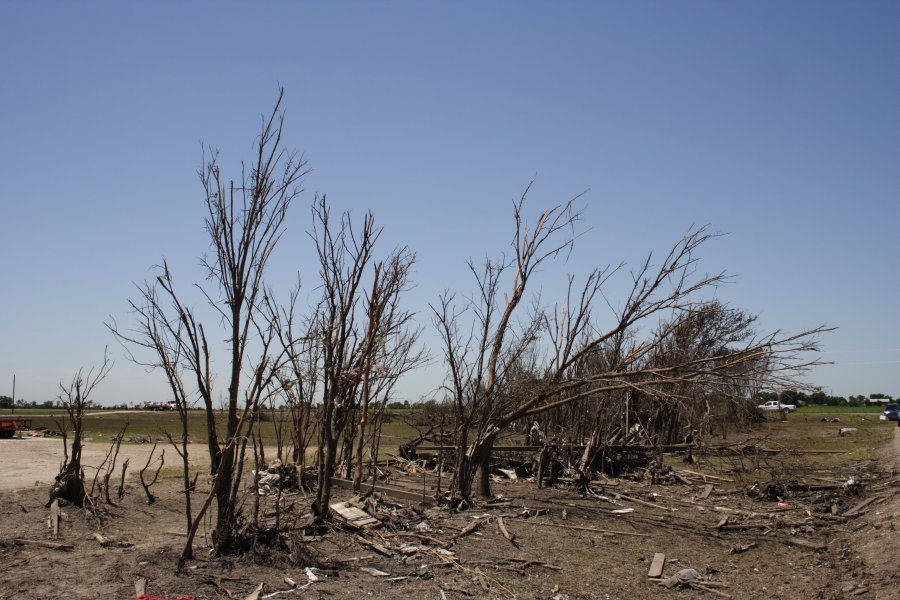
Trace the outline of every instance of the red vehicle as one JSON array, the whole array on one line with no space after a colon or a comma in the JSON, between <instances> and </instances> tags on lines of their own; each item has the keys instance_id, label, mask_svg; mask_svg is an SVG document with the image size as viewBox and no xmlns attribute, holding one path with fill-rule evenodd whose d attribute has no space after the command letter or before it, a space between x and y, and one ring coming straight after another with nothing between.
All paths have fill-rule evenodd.
<instances>
[{"instance_id":1,"label":"red vehicle","mask_svg":"<svg viewBox=\"0 0 900 600\"><path fill-rule=\"evenodd\" d=\"M31 428L31 419L27 419L14 417L0 417L0 438L12 438L17 432Z\"/></svg>"}]
</instances>

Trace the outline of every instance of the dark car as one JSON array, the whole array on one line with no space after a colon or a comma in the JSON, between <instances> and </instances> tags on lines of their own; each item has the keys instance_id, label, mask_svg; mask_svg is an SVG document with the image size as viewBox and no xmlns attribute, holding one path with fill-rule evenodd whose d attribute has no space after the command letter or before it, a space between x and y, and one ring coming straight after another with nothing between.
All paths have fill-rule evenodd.
<instances>
[{"instance_id":1,"label":"dark car","mask_svg":"<svg viewBox=\"0 0 900 600\"><path fill-rule=\"evenodd\" d=\"M900 404L894 403L887 404L883 414L886 419L894 421L900 421Z\"/></svg>"}]
</instances>

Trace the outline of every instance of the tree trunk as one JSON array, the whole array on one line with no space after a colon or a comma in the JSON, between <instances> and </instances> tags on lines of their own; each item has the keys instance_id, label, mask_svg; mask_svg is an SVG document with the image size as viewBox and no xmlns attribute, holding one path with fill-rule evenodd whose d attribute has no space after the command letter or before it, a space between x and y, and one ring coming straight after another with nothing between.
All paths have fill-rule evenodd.
<instances>
[{"instance_id":1,"label":"tree trunk","mask_svg":"<svg viewBox=\"0 0 900 600\"><path fill-rule=\"evenodd\" d=\"M494 439L490 438L482 443L476 455L478 463L479 475L479 484L478 493L483 498L492 498L490 482L490 468Z\"/></svg>"},{"instance_id":2,"label":"tree trunk","mask_svg":"<svg viewBox=\"0 0 900 600\"><path fill-rule=\"evenodd\" d=\"M467 500L471 500L472 481L475 468L469 457L468 449L464 443L460 442L457 446L456 453L455 468L451 485L451 490L454 501Z\"/></svg>"},{"instance_id":3,"label":"tree trunk","mask_svg":"<svg viewBox=\"0 0 900 600\"><path fill-rule=\"evenodd\" d=\"M186 418L186 413L182 412L182 454L185 501L186 532L190 532L193 521L192 516L191 496L193 489L190 479L190 475L188 451L188 432ZM192 549L188 548L186 558L193 558Z\"/></svg>"},{"instance_id":4,"label":"tree trunk","mask_svg":"<svg viewBox=\"0 0 900 600\"><path fill-rule=\"evenodd\" d=\"M220 465L218 473L216 493L217 517L214 541L215 548L218 552L226 554L232 550L235 542L234 536L235 518L235 507L231 501L231 485L234 469L234 450L233 446L220 454Z\"/></svg>"},{"instance_id":5,"label":"tree trunk","mask_svg":"<svg viewBox=\"0 0 900 600\"><path fill-rule=\"evenodd\" d=\"M330 440L324 450L322 474L322 480L318 491L315 514L322 519L328 518L329 509L332 473L335 465L337 445L336 440Z\"/></svg>"},{"instance_id":6,"label":"tree trunk","mask_svg":"<svg viewBox=\"0 0 900 600\"><path fill-rule=\"evenodd\" d=\"M331 410L324 415L321 425L319 454L318 485L316 499L312 507L313 513L316 517L324 520L328 516L331 487L331 479L335 464L337 441L334 436L331 420Z\"/></svg>"},{"instance_id":7,"label":"tree trunk","mask_svg":"<svg viewBox=\"0 0 900 600\"><path fill-rule=\"evenodd\" d=\"M479 441L475 442L469 447L465 447L461 444L457 449L456 466L452 487L459 500L472 500L476 473L479 473L478 488L478 495L485 498L491 498L490 481L490 466L494 436L489 436Z\"/></svg>"}]
</instances>

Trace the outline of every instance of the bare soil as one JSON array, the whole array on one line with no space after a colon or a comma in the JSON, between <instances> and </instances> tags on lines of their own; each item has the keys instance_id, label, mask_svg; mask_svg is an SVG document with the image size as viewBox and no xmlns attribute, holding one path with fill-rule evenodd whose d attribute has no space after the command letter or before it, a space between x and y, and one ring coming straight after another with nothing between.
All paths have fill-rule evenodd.
<instances>
[{"instance_id":1,"label":"bare soil","mask_svg":"<svg viewBox=\"0 0 900 600\"><path fill-rule=\"evenodd\" d=\"M898 568L900 553L900 535L897 531L900 520L900 494L896 493L896 487L893 492L878 492L886 498L877 504L853 526L854 532L839 538L839 542L849 549L849 559L842 566L843 579L849 583L858 582L870 583L870 587L875 591L875 597L882 599L900 600L900 572ZM887 475L895 482L900 482L900 427L895 427L893 440L884 448L881 461Z\"/></svg>"},{"instance_id":2,"label":"bare soil","mask_svg":"<svg viewBox=\"0 0 900 600\"><path fill-rule=\"evenodd\" d=\"M0 491L15 490L34 486L46 488L51 484L59 471L63 456L62 438L26 437L0 440ZM102 463L110 448L110 441L101 442L97 441L83 443L82 458L87 478L92 478L97 466ZM130 469L139 469L144 466L152 448L153 444L122 444L118 456L119 465L125 460L130 458ZM199 458L191 461L200 468L208 464L208 459L204 462L205 445L192 455ZM176 465L175 457L170 447L167 451L167 464Z\"/></svg>"},{"instance_id":3,"label":"bare soil","mask_svg":"<svg viewBox=\"0 0 900 600\"><path fill-rule=\"evenodd\" d=\"M594 488L598 496L582 498L571 485L538 490L528 481L497 481L494 491L510 503L453 513L442 509L382 506L375 514L385 525L362 535L388 548L392 557L383 557L361 542L357 532L335 526L322 537L306 538L290 559L285 551L223 558L209 557L205 547L209 540L201 535L186 574L176 575L173 569L183 543L184 518L178 480L172 475L153 487L159 501L148 506L139 485L130 484L123 502L110 508L102 526L83 511L67 506L58 541L75 546L73 553L17 544L14 539L50 540L46 522L47 485L34 486L35 479L49 484L61 459L60 440L46 447L47 457L37 460L44 441L24 440L0 447L0 586L0 598L134 598L134 580L145 577L148 594L161 597L244 598L263 583L261 598L283 590L274 598L550 598L643 599L718 598L712 591L664 588L646 577L653 553L666 553L665 577L689 567L708 577L717 592L736 598L776 599L899 598L895 572L898 538L892 526L898 516L897 467L900 451L900 433L880 464L854 464L822 475L821 480L855 477L867 481L864 495L834 499L852 506L872 496L884 497L853 519L824 519L811 494L774 500L749 498L745 482L708 479L715 486L709 498L702 499L702 480L653 486L647 481L612 480ZM728 479L728 473L705 464L685 466L679 456L667 456L667 463L679 470L706 471ZM770 519L773 527L720 530L716 526L726 514L738 525ZM823 552L787 545L791 536L826 545ZM484 526L474 534L456 537L475 518L486 515ZM96 533L134 545L101 547L91 534ZM791 526L805 517L807 509L821 526ZM517 546L502 536L496 521L501 515ZM295 508L305 511L310 499L291 496ZM202 480L194 500L198 506L209 487ZM146 446L130 446L134 465ZM10 490L12 473L25 486ZM731 553L732 547L756 544L745 552ZM407 535L418 532L447 546ZM318 580L310 583L305 569L308 565ZM389 576L374 576L362 568L382 571ZM287 576L299 585L294 591L284 580ZM616 515L610 511L631 508L631 512ZM31 463L23 476L20 461Z\"/></svg>"}]
</instances>

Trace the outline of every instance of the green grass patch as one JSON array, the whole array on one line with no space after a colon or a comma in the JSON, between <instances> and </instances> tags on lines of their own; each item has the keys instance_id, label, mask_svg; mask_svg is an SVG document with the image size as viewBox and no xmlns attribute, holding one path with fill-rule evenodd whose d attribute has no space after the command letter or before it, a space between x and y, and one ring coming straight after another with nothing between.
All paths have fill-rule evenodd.
<instances>
[{"instance_id":1,"label":"green grass patch","mask_svg":"<svg viewBox=\"0 0 900 600\"><path fill-rule=\"evenodd\" d=\"M166 431L178 439L181 434L181 424L178 412L132 411L111 413L91 412L84 416L85 438L95 442L111 439L127 424L125 443L130 443L135 435L154 441L166 441ZM394 414L388 414L382 429L381 452L395 453L400 445L416 436L416 430L408 425ZM207 436L206 416L204 411L196 410L188 412L188 435L191 442L205 443ZM268 413L265 420L254 425L261 431L264 445L271 447L277 445L276 423ZM64 412L48 416L32 418L32 428L37 429L44 428L57 431L61 429ZM276 419L284 420L283 438L285 446L290 444L288 413L276 413ZM224 411L216 411L217 428L221 436L226 429ZM311 445L317 444L317 432L312 432ZM49 414L45 411L37 414Z\"/></svg>"},{"instance_id":2,"label":"green grass patch","mask_svg":"<svg viewBox=\"0 0 900 600\"><path fill-rule=\"evenodd\" d=\"M763 431L765 437L773 442L772 446L781 446L795 449L841 451L843 454L825 454L815 455L815 461L832 466L875 458L880 448L892 438L896 424L892 422L880 421L875 414L843 414L839 422L823 421L819 414L791 414L785 422L769 417ZM840 436L841 428L850 428L854 430Z\"/></svg>"},{"instance_id":3,"label":"green grass patch","mask_svg":"<svg viewBox=\"0 0 900 600\"><path fill-rule=\"evenodd\" d=\"M797 414L872 414L874 413L879 414L884 411L884 407L880 406L838 406L816 405L806 405L808 406L798 407Z\"/></svg>"},{"instance_id":4,"label":"green grass patch","mask_svg":"<svg viewBox=\"0 0 900 600\"><path fill-rule=\"evenodd\" d=\"M54 415L62 415L67 412L61 408L16 408L15 410L11 409L0 409L0 415L9 416L18 416L45 415L49 414Z\"/></svg>"}]
</instances>

